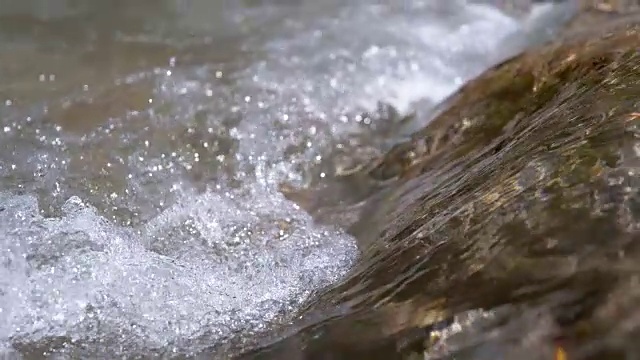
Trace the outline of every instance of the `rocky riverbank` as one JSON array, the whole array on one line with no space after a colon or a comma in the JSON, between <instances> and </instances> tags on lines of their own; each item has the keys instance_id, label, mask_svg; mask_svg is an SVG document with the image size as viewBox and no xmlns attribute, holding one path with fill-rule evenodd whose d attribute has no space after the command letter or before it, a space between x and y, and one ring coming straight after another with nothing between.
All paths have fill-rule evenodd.
<instances>
[{"instance_id":1,"label":"rocky riverbank","mask_svg":"<svg viewBox=\"0 0 640 360\"><path fill-rule=\"evenodd\" d=\"M633 14L621 19L597 20L597 29L580 19L568 28L561 40L527 52L490 69L445 101L438 110L439 116L405 143L399 144L381 158L346 175L337 183L362 184L363 192L351 200L350 215L355 220L346 224L358 239L363 253L360 262L345 281L317 297L291 332L247 358L361 359L423 358L428 359L547 359L564 356L570 359L632 359L640 354L636 339L640 338L640 189L640 53L640 23ZM321 215L332 207L318 204L313 194L288 191L288 195L313 213ZM343 194L342 204L349 202L348 194Z\"/></svg>"}]
</instances>

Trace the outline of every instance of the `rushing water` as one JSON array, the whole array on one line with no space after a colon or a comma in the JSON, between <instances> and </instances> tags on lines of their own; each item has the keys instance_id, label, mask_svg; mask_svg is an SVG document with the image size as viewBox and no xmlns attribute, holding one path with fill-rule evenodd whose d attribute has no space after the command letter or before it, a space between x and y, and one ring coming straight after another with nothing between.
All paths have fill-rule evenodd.
<instances>
[{"instance_id":1,"label":"rushing water","mask_svg":"<svg viewBox=\"0 0 640 360\"><path fill-rule=\"evenodd\" d=\"M184 354L266 330L272 322L286 320L314 291L335 281L351 267L358 254L354 240L339 229L321 226L277 191L279 181L301 184L332 174L313 170L324 164L340 165L336 154L355 148L380 148L388 141L423 125L431 107L475 74L544 35L537 14L553 8L541 7L530 18L512 18L489 6L437 1L411 1L383 4L372 1L164 1L114 2L109 7L96 0L74 9L70 1L33 1L10 6L0 1L0 227L0 356L39 356L49 353L86 356ZM388 103L403 112L419 109L422 114L411 124L394 124L378 102Z\"/></svg>"}]
</instances>

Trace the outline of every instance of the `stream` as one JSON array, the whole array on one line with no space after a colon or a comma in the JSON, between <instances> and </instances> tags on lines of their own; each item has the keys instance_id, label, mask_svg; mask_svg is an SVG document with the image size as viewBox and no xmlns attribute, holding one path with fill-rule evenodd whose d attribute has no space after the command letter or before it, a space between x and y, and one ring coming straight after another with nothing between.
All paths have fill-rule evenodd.
<instances>
[{"instance_id":1,"label":"stream","mask_svg":"<svg viewBox=\"0 0 640 360\"><path fill-rule=\"evenodd\" d=\"M358 259L357 242L342 229L321 225L279 192L278 185L283 181L300 186L334 175L328 170L373 156L427 123L433 106L489 66L551 35L549 30L566 15L561 5L539 5L523 16L507 15L491 5L436 1L227 0L101 1L0 1L0 283L0 358L129 358L137 354L166 358L191 355L214 344L255 336L282 322L287 322L314 292L339 280ZM418 115L409 122L398 120L411 111Z\"/></svg>"}]
</instances>

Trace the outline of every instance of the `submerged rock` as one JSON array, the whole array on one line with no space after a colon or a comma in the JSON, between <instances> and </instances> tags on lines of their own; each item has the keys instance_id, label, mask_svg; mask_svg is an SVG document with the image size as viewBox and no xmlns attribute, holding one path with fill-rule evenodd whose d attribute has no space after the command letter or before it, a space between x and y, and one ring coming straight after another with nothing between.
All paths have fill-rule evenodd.
<instances>
[{"instance_id":1,"label":"submerged rock","mask_svg":"<svg viewBox=\"0 0 640 360\"><path fill-rule=\"evenodd\" d=\"M530 50L487 71L444 102L433 122L374 162L346 175L319 194L288 191L289 196L316 215L336 210L320 199L333 189L340 192L339 200L355 220L347 222L351 232L358 238L362 253L360 263L343 282L317 296L294 326L270 339L270 345L244 356L259 359L416 359L553 359L554 353L573 359L628 359L640 356L640 242L640 22L629 18L598 30L573 32L560 41ZM335 217L325 216L324 221L336 221Z\"/></svg>"}]
</instances>

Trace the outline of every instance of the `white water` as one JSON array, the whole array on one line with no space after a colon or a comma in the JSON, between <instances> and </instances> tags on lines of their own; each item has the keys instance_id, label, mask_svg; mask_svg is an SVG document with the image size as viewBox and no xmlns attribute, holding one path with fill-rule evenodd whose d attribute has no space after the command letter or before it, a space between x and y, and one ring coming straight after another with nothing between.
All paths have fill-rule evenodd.
<instances>
[{"instance_id":1,"label":"white water","mask_svg":"<svg viewBox=\"0 0 640 360\"><path fill-rule=\"evenodd\" d=\"M0 111L0 357L15 351L34 348L41 342L61 336L67 344L54 350L88 356L185 353L264 329L278 316L292 314L313 290L340 279L357 257L355 242L340 230L314 225L309 216L282 197L275 188L279 180L303 181L305 170L345 134L358 128L361 119L352 116L385 100L403 111L411 111L418 100L424 113L474 75L531 41L528 25L487 6L458 4L439 9L433 1L412 1L399 5L373 5L371 1L319 5L313 1L295 5L263 5L256 9L230 8L227 25L204 26L208 6L187 11L185 23L204 41L216 32L241 33L234 45L251 50L231 60L181 66L180 54L163 66L126 74L118 80L136 86L152 83L147 109L113 115L84 135L41 120L45 108L83 96L100 97L99 86L83 86L83 78L39 101L9 92ZM42 71L45 81L61 83L83 69L62 68L56 74ZM277 19L264 27L243 26L262 19ZM118 89L119 85L105 82L104 86Z\"/></svg>"}]
</instances>

